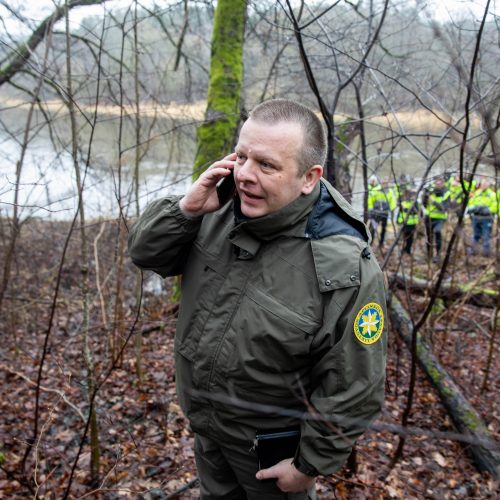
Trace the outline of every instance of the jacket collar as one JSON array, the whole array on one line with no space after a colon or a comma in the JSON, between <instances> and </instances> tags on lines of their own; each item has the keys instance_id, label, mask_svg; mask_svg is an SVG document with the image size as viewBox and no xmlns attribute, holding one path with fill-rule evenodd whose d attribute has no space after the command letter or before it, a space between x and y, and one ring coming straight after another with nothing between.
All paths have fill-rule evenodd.
<instances>
[{"instance_id":1,"label":"jacket collar","mask_svg":"<svg viewBox=\"0 0 500 500\"><path fill-rule=\"evenodd\" d=\"M241 228L262 240L272 240L279 236L286 235L304 236L303 228L306 218L310 213L320 194L320 183L318 182L313 191L308 195L301 195L289 204L281 209L261 217L253 218L247 218L241 213L239 197L235 199L234 207L235 219L235 230L237 231Z\"/></svg>"},{"instance_id":2,"label":"jacket collar","mask_svg":"<svg viewBox=\"0 0 500 500\"><path fill-rule=\"evenodd\" d=\"M230 241L236 246L240 248L240 258L251 258L256 255L263 241L270 241L281 236L285 236L305 237L305 228L307 223L307 219L320 194L320 182L309 195L302 195L280 210L257 218L249 218L244 216L241 212L239 198L236 197L234 203L234 217L235 225L229 236Z\"/></svg>"}]
</instances>

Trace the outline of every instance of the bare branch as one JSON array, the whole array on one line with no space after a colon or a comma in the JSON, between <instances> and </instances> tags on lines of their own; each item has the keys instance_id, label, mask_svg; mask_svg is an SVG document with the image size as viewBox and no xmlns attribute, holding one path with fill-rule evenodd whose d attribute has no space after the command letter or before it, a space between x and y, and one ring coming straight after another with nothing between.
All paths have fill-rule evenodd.
<instances>
[{"instance_id":1,"label":"bare branch","mask_svg":"<svg viewBox=\"0 0 500 500\"><path fill-rule=\"evenodd\" d=\"M65 9L64 5L59 7L49 16L43 20L33 32L26 43L20 44L11 51L11 61L7 66L0 69L0 86L9 81L17 74L17 72L27 64L33 52L42 41L52 26L64 16ZM102 4L108 0L72 0L68 2L68 10L80 6L97 5Z\"/></svg>"}]
</instances>

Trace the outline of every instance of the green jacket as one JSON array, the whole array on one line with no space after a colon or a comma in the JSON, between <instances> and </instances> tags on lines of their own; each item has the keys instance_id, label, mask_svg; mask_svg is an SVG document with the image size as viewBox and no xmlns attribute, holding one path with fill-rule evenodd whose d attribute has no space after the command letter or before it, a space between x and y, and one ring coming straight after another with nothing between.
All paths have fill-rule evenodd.
<instances>
[{"instance_id":1,"label":"green jacket","mask_svg":"<svg viewBox=\"0 0 500 500\"><path fill-rule=\"evenodd\" d=\"M178 198L172 197L152 203L131 230L129 238L130 255L135 264L165 276L182 274L182 297L175 342L177 389L181 405L195 432L223 441L232 440L250 448L256 431L301 425L301 438L296 459L307 468L322 474L329 474L339 469L347 458L356 439L379 413L383 403L387 343L384 277L368 244L369 234L366 227L339 193L322 179L311 195L302 196L280 211L255 219L245 219L231 202L216 212L197 219L187 219L179 209ZM317 420L301 420L298 415L307 413L308 407L335 421L333 425ZM268 413L256 405L269 405Z\"/></svg>"}]
</instances>

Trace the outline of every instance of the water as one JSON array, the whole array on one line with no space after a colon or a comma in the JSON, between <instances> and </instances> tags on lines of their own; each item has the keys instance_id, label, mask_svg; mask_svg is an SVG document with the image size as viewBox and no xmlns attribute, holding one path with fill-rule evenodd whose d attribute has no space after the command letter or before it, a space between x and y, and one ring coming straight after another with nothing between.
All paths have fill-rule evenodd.
<instances>
[{"instance_id":1,"label":"water","mask_svg":"<svg viewBox=\"0 0 500 500\"><path fill-rule=\"evenodd\" d=\"M41 140L30 144L23 162L18 198L19 218L36 217L67 220L74 218L78 204L78 194L75 170L69 152L56 153L49 142ZM84 183L83 198L86 219L113 218L119 215L121 206L123 214L131 216L135 215L136 203L131 169L125 165L119 182L116 166L101 164L90 164L88 170L83 163L81 167L81 178ZM166 195L183 194L191 184L191 173L189 165L181 165L167 169L163 166L149 162L142 162L139 186L139 205L141 210L151 201ZM21 148L14 140L4 137L0 142L0 216L12 215L15 191L16 165L20 158Z\"/></svg>"},{"instance_id":2,"label":"water","mask_svg":"<svg viewBox=\"0 0 500 500\"><path fill-rule=\"evenodd\" d=\"M19 217L23 220L30 217L59 220L71 220L77 211L78 197L76 177L72 159L68 152L57 153L48 139L38 138L30 143L23 163L19 196ZM136 204L131 165L124 164L120 184L116 164L104 159L105 154L96 154L85 175L85 164L79 166L84 184L83 197L86 219L115 218L122 212L127 217L136 216ZM191 163L177 164L167 169L161 162L149 160L141 162L139 186L139 206L141 211L152 200L168 195L185 193L191 182ZM20 158L21 149L14 139L0 135L0 216L12 215L15 191L16 165ZM355 169L351 204L360 215L363 211L364 190L360 169ZM398 172L408 173L403 168L408 164L415 168L416 161L405 161ZM414 174L423 172L424 165L417 169L413 168L411 172L416 182L420 179Z\"/></svg>"}]
</instances>

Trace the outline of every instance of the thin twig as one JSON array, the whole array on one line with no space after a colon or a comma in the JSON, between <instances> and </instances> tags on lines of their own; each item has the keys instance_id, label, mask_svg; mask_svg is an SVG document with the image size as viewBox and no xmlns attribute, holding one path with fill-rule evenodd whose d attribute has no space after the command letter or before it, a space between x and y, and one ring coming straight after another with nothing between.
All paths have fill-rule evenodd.
<instances>
[{"instance_id":1,"label":"thin twig","mask_svg":"<svg viewBox=\"0 0 500 500\"><path fill-rule=\"evenodd\" d=\"M87 421L85 417L79 408L68 400L65 394L62 390L50 388L39 385L40 390L44 392L57 394L67 405L75 411L83 422ZM6 365L2 363L0 365L0 369L3 369L9 373L23 379L29 384L33 386L37 387L37 382L33 381L25 375L10 368Z\"/></svg>"}]
</instances>

